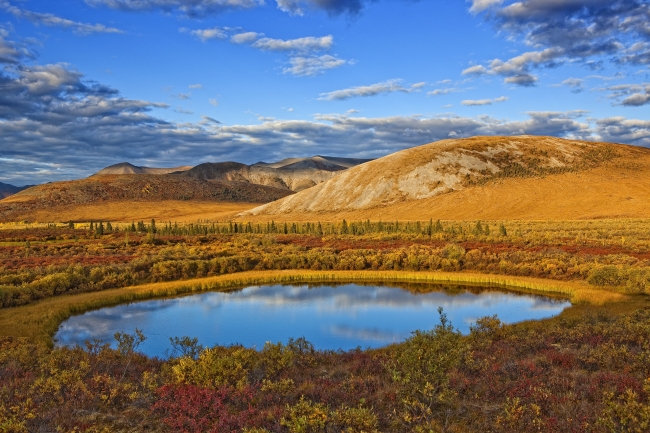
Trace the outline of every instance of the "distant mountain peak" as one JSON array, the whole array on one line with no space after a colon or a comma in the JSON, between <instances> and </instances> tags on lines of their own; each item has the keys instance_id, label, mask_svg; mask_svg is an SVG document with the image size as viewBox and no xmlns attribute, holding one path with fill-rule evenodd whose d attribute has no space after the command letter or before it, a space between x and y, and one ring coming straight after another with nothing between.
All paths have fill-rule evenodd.
<instances>
[{"instance_id":1,"label":"distant mountain peak","mask_svg":"<svg viewBox=\"0 0 650 433\"><path fill-rule=\"evenodd\" d=\"M154 168L134 165L128 162L123 162L106 167L93 175L120 175L143 174L156 174L158 175L190 170L192 166L183 166L168 168Z\"/></svg>"}]
</instances>

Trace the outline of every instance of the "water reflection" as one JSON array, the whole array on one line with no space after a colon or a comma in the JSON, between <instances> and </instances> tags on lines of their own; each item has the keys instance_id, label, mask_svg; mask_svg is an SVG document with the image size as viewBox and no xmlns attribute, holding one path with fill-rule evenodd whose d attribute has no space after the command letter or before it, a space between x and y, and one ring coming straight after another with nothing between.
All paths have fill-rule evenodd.
<instances>
[{"instance_id":1,"label":"water reflection","mask_svg":"<svg viewBox=\"0 0 650 433\"><path fill-rule=\"evenodd\" d=\"M305 337L319 349L349 349L357 347L377 347L404 340L416 329L430 329L438 323L437 308L442 306L455 327L465 334L477 318L497 314L502 321L509 323L525 320L546 318L557 314L570 303L538 296L458 287L445 291L443 286L411 286L412 291L393 287L347 284L335 286L253 286L236 292L224 293L211 292L177 298L147 301L101 309L70 318L62 324L55 337L58 345L72 345L95 339L112 344L114 332L133 332L136 327L143 330L148 339L141 348L144 352L151 355L163 356L170 346L168 337L183 336L198 337L200 342L207 346L239 343L249 347L262 347L266 341L286 343L289 338Z\"/></svg>"}]
</instances>

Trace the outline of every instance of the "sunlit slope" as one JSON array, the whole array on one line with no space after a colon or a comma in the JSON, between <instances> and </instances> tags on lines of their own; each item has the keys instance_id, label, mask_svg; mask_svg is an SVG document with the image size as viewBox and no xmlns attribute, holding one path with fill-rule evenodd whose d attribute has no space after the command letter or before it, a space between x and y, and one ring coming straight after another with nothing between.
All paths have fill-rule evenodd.
<instances>
[{"instance_id":1,"label":"sunlit slope","mask_svg":"<svg viewBox=\"0 0 650 433\"><path fill-rule=\"evenodd\" d=\"M565 140L551 137L520 136L516 137L479 137L457 140L445 140L402 151L350 169L329 181L299 193L256 208L241 215L243 219L307 220L358 219L388 220L457 219L566 219L650 217L650 150L626 145Z\"/></svg>"}]
</instances>

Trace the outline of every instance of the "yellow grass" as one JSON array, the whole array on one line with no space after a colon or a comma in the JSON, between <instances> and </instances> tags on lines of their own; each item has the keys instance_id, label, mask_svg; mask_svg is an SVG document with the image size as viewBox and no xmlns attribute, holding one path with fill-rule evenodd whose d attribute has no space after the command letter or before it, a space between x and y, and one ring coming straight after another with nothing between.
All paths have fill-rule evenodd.
<instances>
[{"instance_id":1,"label":"yellow grass","mask_svg":"<svg viewBox=\"0 0 650 433\"><path fill-rule=\"evenodd\" d=\"M506 288L515 291L545 293L566 296L573 303L584 303L601 304L624 300L625 295L609 291L593 289L583 282L560 282L540 279L468 273L421 272L373 271L293 271L255 271L183 281L156 283L90 293L50 298L31 305L0 310L0 336L24 337L32 341L52 345L51 339L61 322L73 315L92 309L156 297L164 297L204 291L225 291L251 285L288 283L345 282L410 282L466 284Z\"/></svg>"},{"instance_id":2,"label":"yellow grass","mask_svg":"<svg viewBox=\"0 0 650 433\"><path fill-rule=\"evenodd\" d=\"M24 220L44 222L87 221L100 221L123 222L159 220L168 220L182 222L194 222L198 220L225 221L240 212L256 207L260 203L219 202L176 201L169 200L155 202L133 201L121 201L101 202L71 206L64 206L35 210L15 218L19 221Z\"/></svg>"}]
</instances>

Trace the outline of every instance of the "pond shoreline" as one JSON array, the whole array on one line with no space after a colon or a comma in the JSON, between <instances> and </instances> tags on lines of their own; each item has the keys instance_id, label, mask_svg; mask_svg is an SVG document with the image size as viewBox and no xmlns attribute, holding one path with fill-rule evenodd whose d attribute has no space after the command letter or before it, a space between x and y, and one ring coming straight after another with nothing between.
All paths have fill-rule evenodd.
<instances>
[{"instance_id":1,"label":"pond shoreline","mask_svg":"<svg viewBox=\"0 0 650 433\"><path fill-rule=\"evenodd\" d=\"M315 271L291 270L289 271L251 271L190 280L146 284L116 289L50 298L29 305L0 310L0 336L7 336L25 338L32 342L53 346L52 338L61 323L69 317L92 310L142 300L177 296L210 291L227 291L239 289L249 285L295 283L361 282L378 283L402 282L441 283L472 285L505 289L517 292L558 295L570 300L574 304L586 303L600 305L611 302L624 301L628 296L612 291L592 288L582 281L568 282L533 278L473 273L388 271Z\"/></svg>"}]
</instances>

